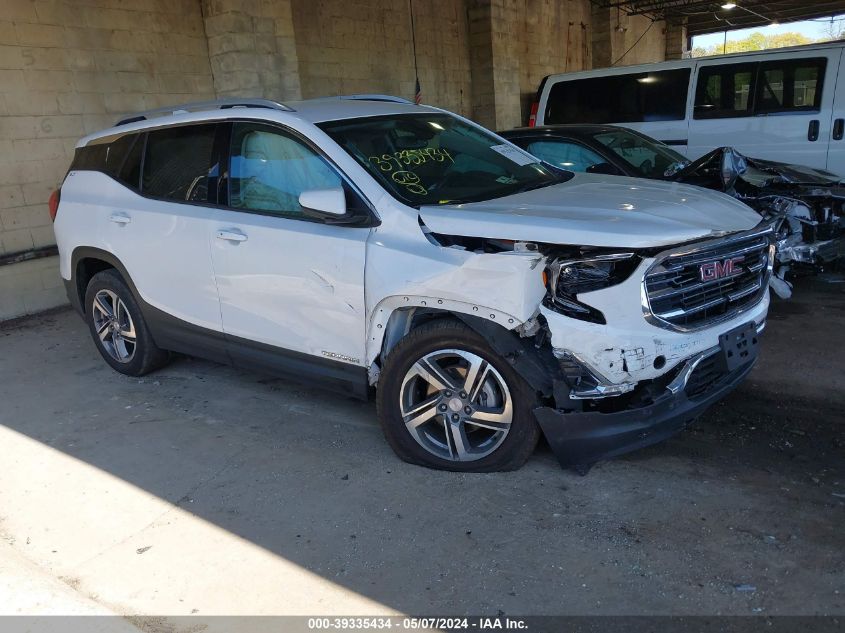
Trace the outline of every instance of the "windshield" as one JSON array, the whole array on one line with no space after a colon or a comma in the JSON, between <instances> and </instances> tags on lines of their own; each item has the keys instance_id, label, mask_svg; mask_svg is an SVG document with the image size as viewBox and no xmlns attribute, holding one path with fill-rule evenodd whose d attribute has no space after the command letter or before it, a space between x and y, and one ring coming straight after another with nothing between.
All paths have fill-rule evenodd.
<instances>
[{"instance_id":1,"label":"windshield","mask_svg":"<svg viewBox=\"0 0 845 633\"><path fill-rule=\"evenodd\" d=\"M411 206L479 201L500 197L561 182L566 178L539 164L535 157L478 128L446 114L426 113L382 116L322 123L320 127L369 172L392 194L401 201Z\"/></svg>"},{"instance_id":2,"label":"windshield","mask_svg":"<svg viewBox=\"0 0 845 633\"><path fill-rule=\"evenodd\" d=\"M598 133L593 135L594 139L614 152L623 160L630 165L642 176L648 178L663 178L670 167L675 167L679 162L682 166L688 163L687 158L663 144L625 130L620 129L611 131Z\"/></svg>"}]
</instances>

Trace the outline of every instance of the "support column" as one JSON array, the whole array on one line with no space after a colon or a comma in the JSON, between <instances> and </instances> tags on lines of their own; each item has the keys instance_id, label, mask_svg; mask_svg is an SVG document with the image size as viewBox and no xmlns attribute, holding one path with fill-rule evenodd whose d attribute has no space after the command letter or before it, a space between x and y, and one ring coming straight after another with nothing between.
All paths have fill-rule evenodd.
<instances>
[{"instance_id":1,"label":"support column","mask_svg":"<svg viewBox=\"0 0 845 633\"><path fill-rule=\"evenodd\" d=\"M290 0L275 0L271 2L244 2L240 0L202 0L202 8L215 91L218 97L227 96L261 97L279 100L301 99L298 61Z\"/></svg>"},{"instance_id":2,"label":"support column","mask_svg":"<svg viewBox=\"0 0 845 633\"><path fill-rule=\"evenodd\" d=\"M475 120L492 129L504 129L522 124L520 108L519 62L520 58L519 41L514 29L517 20L515 4L507 0L468 0L467 5L469 21L469 39L472 82L472 115Z\"/></svg>"},{"instance_id":3,"label":"support column","mask_svg":"<svg viewBox=\"0 0 845 633\"><path fill-rule=\"evenodd\" d=\"M667 60L683 59L688 56L689 52L688 45L688 35L685 17L682 22L667 22L666 33L666 52L665 56Z\"/></svg>"}]
</instances>

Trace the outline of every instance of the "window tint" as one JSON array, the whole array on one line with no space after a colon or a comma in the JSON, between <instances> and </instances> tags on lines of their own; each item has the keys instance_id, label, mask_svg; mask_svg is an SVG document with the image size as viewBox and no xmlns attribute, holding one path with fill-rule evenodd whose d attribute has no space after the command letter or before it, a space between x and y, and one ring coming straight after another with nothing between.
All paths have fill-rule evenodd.
<instances>
[{"instance_id":1,"label":"window tint","mask_svg":"<svg viewBox=\"0 0 845 633\"><path fill-rule=\"evenodd\" d=\"M133 143L116 178L124 184L135 190L139 190L140 186L140 180L141 164L145 139L145 135L135 135L133 138Z\"/></svg>"},{"instance_id":2,"label":"window tint","mask_svg":"<svg viewBox=\"0 0 845 633\"><path fill-rule=\"evenodd\" d=\"M143 169L142 190L144 195L171 200L182 201L205 202L209 201L209 179L217 175L218 168L213 163L213 148L216 129L216 124L177 127L153 131L148 133Z\"/></svg>"},{"instance_id":3,"label":"window tint","mask_svg":"<svg viewBox=\"0 0 845 633\"><path fill-rule=\"evenodd\" d=\"M571 171L584 172L591 166L606 162L606 159L594 151L574 142L551 140L529 142L526 149L535 156L557 167Z\"/></svg>"},{"instance_id":4,"label":"window tint","mask_svg":"<svg viewBox=\"0 0 845 633\"><path fill-rule=\"evenodd\" d=\"M260 211L289 216L300 216L303 211L298 199L302 191L342 187L342 180L325 159L298 140L271 127L245 123L236 123L232 134L230 174L230 207Z\"/></svg>"},{"instance_id":5,"label":"window tint","mask_svg":"<svg viewBox=\"0 0 845 633\"><path fill-rule=\"evenodd\" d=\"M612 123L681 120L685 118L690 69L676 69L645 73L635 73L559 82L553 85L549 93L544 121L548 124L563 123Z\"/></svg>"},{"instance_id":6,"label":"window tint","mask_svg":"<svg viewBox=\"0 0 845 633\"><path fill-rule=\"evenodd\" d=\"M694 118L698 119L748 116L752 114L754 77L757 64L746 64L738 64L705 66L699 70L694 112Z\"/></svg>"},{"instance_id":7,"label":"window tint","mask_svg":"<svg viewBox=\"0 0 845 633\"><path fill-rule=\"evenodd\" d=\"M688 161L684 157L667 146L624 129L610 131L593 134L594 139L615 153L638 172L638 175L649 178L661 178L670 167L680 163L685 165Z\"/></svg>"},{"instance_id":8,"label":"window tint","mask_svg":"<svg viewBox=\"0 0 845 633\"><path fill-rule=\"evenodd\" d=\"M820 106L823 79L826 62L825 58L815 59L790 60L763 62L760 66L760 74L755 112L760 113L818 110Z\"/></svg>"},{"instance_id":9,"label":"window tint","mask_svg":"<svg viewBox=\"0 0 845 633\"><path fill-rule=\"evenodd\" d=\"M421 113L389 115L327 122L319 125L390 193L404 203L412 206L488 200L559 183L563 177L542 165L539 160L488 132L448 114Z\"/></svg>"},{"instance_id":10,"label":"window tint","mask_svg":"<svg viewBox=\"0 0 845 633\"><path fill-rule=\"evenodd\" d=\"M128 181L122 177L122 168L127 161L128 156L134 153L135 146L141 144L136 142L140 136L136 134L128 134L106 143L98 143L79 148L75 152L74 159L70 168L72 170L99 171L135 189L139 187L137 173L133 181Z\"/></svg>"}]
</instances>

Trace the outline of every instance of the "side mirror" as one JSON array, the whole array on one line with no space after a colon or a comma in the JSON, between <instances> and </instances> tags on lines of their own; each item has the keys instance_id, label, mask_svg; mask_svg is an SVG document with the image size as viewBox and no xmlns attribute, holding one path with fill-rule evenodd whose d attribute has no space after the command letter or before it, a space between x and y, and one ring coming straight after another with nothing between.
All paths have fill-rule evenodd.
<instances>
[{"instance_id":1,"label":"side mirror","mask_svg":"<svg viewBox=\"0 0 845 633\"><path fill-rule=\"evenodd\" d=\"M594 174L615 175L621 175L619 170L611 164L606 162L602 162L590 166L586 169L586 173Z\"/></svg>"},{"instance_id":2,"label":"side mirror","mask_svg":"<svg viewBox=\"0 0 845 633\"><path fill-rule=\"evenodd\" d=\"M344 218L347 214L347 209L345 192L342 187L302 191L298 199L300 205L309 214L329 220Z\"/></svg>"}]
</instances>

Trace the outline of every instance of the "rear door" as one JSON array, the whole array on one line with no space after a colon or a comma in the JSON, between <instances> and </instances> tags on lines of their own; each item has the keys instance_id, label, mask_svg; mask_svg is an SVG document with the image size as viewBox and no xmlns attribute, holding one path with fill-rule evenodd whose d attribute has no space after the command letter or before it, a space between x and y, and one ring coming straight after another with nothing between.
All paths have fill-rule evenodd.
<instances>
[{"instance_id":1,"label":"rear door","mask_svg":"<svg viewBox=\"0 0 845 633\"><path fill-rule=\"evenodd\" d=\"M219 304L209 249L214 210L210 195L216 195L216 181L219 169L215 155L216 123L163 128L149 132L138 139L144 146L140 182L140 193L122 196L119 204L114 204L108 209L104 235L110 251L123 263L142 299L161 313L150 313L148 318L162 321L151 324L153 330L168 339L158 344L174 349L171 337L184 341L193 334L220 332L222 350L222 328ZM179 351L189 351L177 345Z\"/></svg>"},{"instance_id":2,"label":"rear door","mask_svg":"<svg viewBox=\"0 0 845 633\"><path fill-rule=\"evenodd\" d=\"M830 136L834 86L839 64L840 49L817 49L805 51L751 57L747 60L727 64L716 60L701 61L696 70L695 93L689 139L689 158L696 158L720 146L732 146L748 156L825 168L827 161L828 140Z\"/></svg>"}]
</instances>

